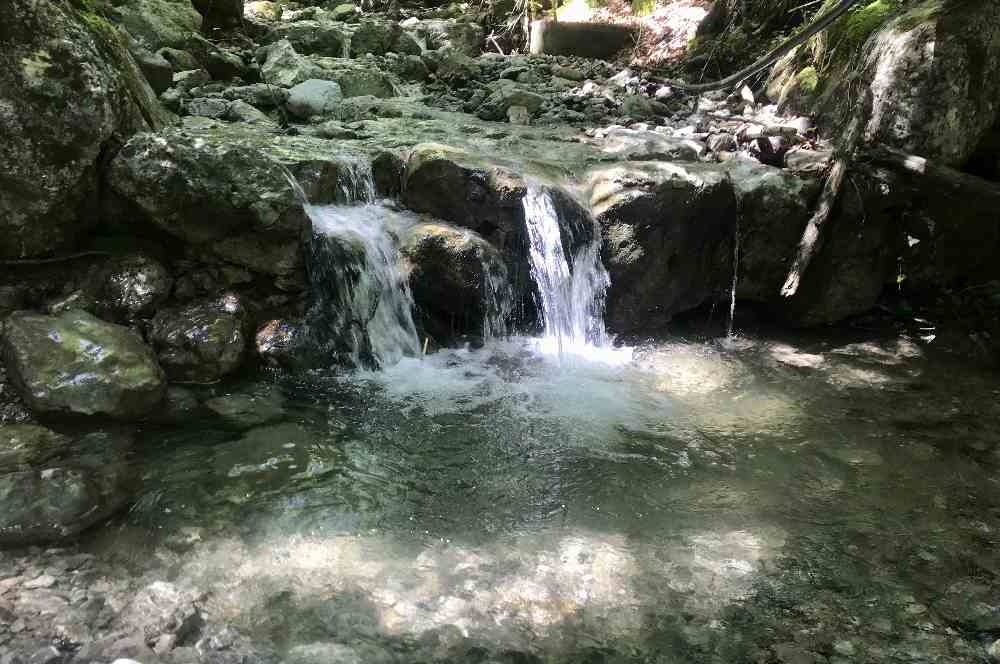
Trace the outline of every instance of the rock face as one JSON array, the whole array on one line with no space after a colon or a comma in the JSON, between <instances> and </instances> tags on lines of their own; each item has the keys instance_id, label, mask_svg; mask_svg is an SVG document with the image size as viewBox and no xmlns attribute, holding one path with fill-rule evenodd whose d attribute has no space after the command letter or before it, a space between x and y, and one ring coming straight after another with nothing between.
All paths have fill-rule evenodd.
<instances>
[{"instance_id":1,"label":"rock face","mask_svg":"<svg viewBox=\"0 0 1000 664\"><path fill-rule=\"evenodd\" d=\"M158 135L144 134L135 137L125 146L113 162L109 178L112 188L145 216L146 221L191 245L200 246L226 260L264 274L291 279L302 269L301 242L310 230L309 221L286 179L282 165L257 149L243 145L238 141L206 141L182 132L167 131Z\"/></svg>"},{"instance_id":2,"label":"rock face","mask_svg":"<svg viewBox=\"0 0 1000 664\"><path fill-rule=\"evenodd\" d=\"M121 419L141 418L156 407L163 398L166 382L151 350L129 329L102 321L83 311L68 311L57 317L25 312L13 313L4 323L3 354L11 380L27 404L35 412L53 414L104 415Z\"/></svg>"},{"instance_id":3,"label":"rock face","mask_svg":"<svg viewBox=\"0 0 1000 664\"><path fill-rule=\"evenodd\" d=\"M114 12L114 19L124 27L134 40L154 52L164 47L182 49L188 48L192 36L201 32L203 19L192 5L191 0L126 0L117 6Z\"/></svg>"},{"instance_id":4,"label":"rock face","mask_svg":"<svg viewBox=\"0 0 1000 664\"><path fill-rule=\"evenodd\" d=\"M64 540L107 518L124 505L130 494L124 455L131 446L131 438L120 434L102 432L89 434L75 441L42 427L31 425L0 426L0 546L15 546Z\"/></svg>"},{"instance_id":5,"label":"rock face","mask_svg":"<svg viewBox=\"0 0 1000 664\"><path fill-rule=\"evenodd\" d=\"M161 310L152 320L150 336L160 361L171 380L200 383L210 383L242 367L247 352L249 315L236 295L226 295L215 300L190 304L182 308Z\"/></svg>"},{"instance_id":6,"label":"rock face","mask_svg":"<svg viewBox=\"0 0 1000 664\"><path fill-rule=\"evenodd\" d=\"M603 233L605 260L611 279L607 302L607 322L612 330L626 334L653 331L663 327L675 313L698 306L724 282L719 278L726 273L724 266L733 264L729 254L737 217L737 204L732 184L717 165L703 164L686 165L664 162L628 162L593 170L589 177L591 203Z\"/></svg>"},{"instance_id":7,"label":"rock face","mask_svg":"<svg viewBox=\"0 0 1000 664\"><path fill-rule=\"evenodd\" d=\"M409 282L418 312L418 322L440 343L462 335L483 335L486 324L495 325L497 320L503 318L503 304L497 291L506 289L508 282L506 266L498 251L483 238L471 231L437 223L421 223L409 229L401 242L401 253L408 263ZM496 334L502 330L490 330Z\"/></svg>"},{"instance_id":8,"label":"rock face","mask_svg":"<svg viewBox=\"0 0 1000 664\"><path fill-rule=\"evenodd\" d=\"M56 250L74 239L94 222L98 174L98 156L115 141L147 127L159 128L166 116L157 106L153 92L124 45L124 35L99 15L75 9L70 2L14 0L5 4L0 33L0 137L0 258L33 256Z\"/></svg>"}]
</instances>

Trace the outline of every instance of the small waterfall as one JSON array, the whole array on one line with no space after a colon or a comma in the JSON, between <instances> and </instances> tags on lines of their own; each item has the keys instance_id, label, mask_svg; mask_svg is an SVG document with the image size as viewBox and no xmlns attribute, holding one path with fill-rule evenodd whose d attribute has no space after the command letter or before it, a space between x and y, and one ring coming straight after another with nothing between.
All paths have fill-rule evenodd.
<instances>
[{"instance_id":1,"label":"small waterfall","mask_svg":"<svg viewBox=\"0 0 1000 664\"><path fill-rule=\"evenodd\" d=\"M553 342L560 355L565 350L608 345L608 340L604 327L603 316L606 290L610 284L610 279L600 260L600 234L593 228L590 242L578 250L570 265L563 243L563 232L556 203L551 193L536 184L529 184L528 191L523 203L528 234L530 269L540 295L545 339Z\"/></svg>"},{"instance_id":2,"label":"small waterfall","mask_svg":"<svg viewBox=\"0 0 1000 664\"><path fill-rule=\"evenodd\" d=\"M501 260L492 260L484 253L480 258L482 273L482 288L485 313L483 321L483 336L484 340L504 338L511 334L510 324L514 307L514 298L506 265Z\"/></svg>"},{"instance_id":3,"label":"small waterfall","mask_svg":"<svg viewBox=\"0 0 1000 664\"><path fill-rule=\"evenodd\" d=\"M739 222L737 220L734 232L733 248L733 272L730 298L729 315L727 325L727 338L733 338L734 332L734 319L736 303L736 297L738 281L740 251Z\"/></svg>"}]
</instances>

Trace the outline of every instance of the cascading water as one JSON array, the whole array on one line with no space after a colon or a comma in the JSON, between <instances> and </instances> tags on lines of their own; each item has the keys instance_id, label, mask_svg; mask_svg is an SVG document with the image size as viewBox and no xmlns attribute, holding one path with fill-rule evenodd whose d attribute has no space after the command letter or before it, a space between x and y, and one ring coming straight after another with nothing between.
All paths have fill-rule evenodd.
<instances>
[{"instance_id":1,"label":"cascading water","mask_svg":"<svg viewBox=\"0 0 1000 664\"><path fill-rule=\"evenodd\" d=\"M523 203L529 243L529 255L531 274L538 288L544 328L544 340L561 354L565 351L580 352L590 348L609 345L603 319L606 290L610 284L609 276L600 259L600 234L594 229L590 235L590 241L579 249L571 264L566 254L558 209L551 193L537 184L530 184Z\"/></svg>"},{"instance_id":2,"label":"cascading water","mask_svg":"<svg viewBox=\"0 0 1000 664\"><path fill-rule=\"evenodd\" d=\"M734 321L736 302L736 294L738 282L740 244L739 239L739 224L737 220L734 232L733 271L730 299L729 314L727 325L727 338L732 338L734 334Z\"/></svg>"}]
</instances>

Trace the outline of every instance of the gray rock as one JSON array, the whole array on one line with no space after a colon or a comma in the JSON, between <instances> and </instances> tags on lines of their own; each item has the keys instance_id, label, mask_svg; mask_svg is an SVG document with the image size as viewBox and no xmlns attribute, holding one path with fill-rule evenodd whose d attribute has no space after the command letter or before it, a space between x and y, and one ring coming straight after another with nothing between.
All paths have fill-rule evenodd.
<instances>
[{"instance_id":1,"label":"gray rock","mask_svg":"<svg viewBox=\"0 0 1000 664\"><path fill-rule=\"evenodd\" d=\"M365 96L372 96L378 98L387 98L396 96L396 90L392 80L388 74L376 68L358 62L333 59L318 59L317 63L323 68L323 78L335 81L339 84L346 98Z\"/></svg>"},{"instance_id":2,"label":"gray rock","mask_svg":"<svg viewBox=\"0 0 1000 664\"><path fill-rule=\"evenodd\" d=\"M322 69L306 58L298 54L288 40L283 39L268 47L265 61L261 68L261 77L265 83L289 88L306 80L324 78Z\"/></svg>"},{"instance_id":3,"label":"gray rock","mask_svg":"<svg viewBox=\"0 0 1000 664\"><path fill-rule=\"evenodd\" d=\"M186 48L192 36L199 34L202 27L202 17L194 8L189 0L128 0L115 7L115 18L126 30L135 41L153 52L165 47L182 49Z\"/></svg>"},{"instance_id":4,"label":"gray rock","mask_svg":"<svg viewBox=\"0 0 1000 664\"><path fill-rule=\"evenodd\" d=\"M352 648L348 646L331 642L320 642L296 646L289 651L286 660L287 664L364 664L361 656Z\"/></svg>"},{"instance_id":5,"label":"gray rock","mask_svg":"<svg viewBox=\"0 0 1000 664\"><path fill-rule=\"evenodd\" d=\"M201 622L201 617L195 605L199 598L196 592L179 588L173 584L161 581L157 581L140 590L123 610L120 619L122 623L143 636L145 642L154 641L162 635L169 634L182 641L196 630Z\"/></svg>"},{"instance_id":6,"label":"gray rock","mask_svg":"<svg viewBox=\"0 0 1000 664\"><path fill-rule=\"evenodd\" d=\"M229 80L242 75L246 69L246 65L241 57L236 53L230 50L222 49L216 47L210 50L206 55L204 59L204 64L205 68L215 80Z\"/></svg>"},{"instance_id":7,"label":"gray rock","mask_svg":"<svg viewBox=\"0 0 1000 664\"><path fill-rule=\"evenodd\" d=\"M173 279L167 270L160 262L149 256L137 254L112 258L100 268L88 288L96 303L96 313L103 318L118 321L130 321L140 318L149 318L169 296L173 285Z\"/></svg>"},{"instance_id":8,"label":"gray rock","mask_svg":"<svg viewBox=\"0 0 1000 664\"><path fill-rule=\"evenodd\" d=\"M185 109L189 115L214 119L222 119L228 114L229 108L229 104L226 100L215 98L206 98L202 97L192 99L185 105Z\"/></svg>"},{"instance_id":9,"label":"gray rock","mask_svg":"<svg viewBox=\"0 0 1000 664\"><path fill-rule=\"evenodd\" d=\"M710 135L707 140L708 147L711 151L716 153L725 152L733 152L738 149L738 145L734 135L727 133L719 133Z\"/></svg>"},{"instance_id":10,"label":"gray rock","mask_svg":"<svg viewBox=\"0 0 1000 664\"><path fill-rule=\"evenodd\" d=\"M2 343L3 354L11 380L32 411L45 413L100 414L123 419L140 418L157 406L162 399L166 385L163 373L150 349L129 329L102 321L82 311L70 311L56 317L24 312L13 313L5 322Z\"/></svg>"},{"instance_id":11,"label":"gray rock","mask_svg":"<svg viewBox=\"0 0 1000 664\"><path fill-rule=\"evenodd\" d=\"M301 325L291 321L274 319L267 322L259 328L255 336L255 347L259 358L266 364L273 367L292 368L295 363L295 342L302 334Z\"/></svg>"},{"instance_id":12,"label":"gray rock","mask_svg":"<svg viewBox=\"0 0 1000 664\"><path fill-rule=\"evenodd\" d=\"M476 112L477 116L485 120L503 120L507 118L507 111L512 106L521 106L526 108L531 115L538 112L545 100L544 96L522 88L508 82L508 85L502 85L489 96Z\"/></svg>"},{"instance_id":13,"label":"gray rock","mask_svg":"<svg viewBox=\"0 0 1000 664\"><path fill-rule=\"evenodd\" d=\"M572 81L580 82L586 79L586 75L582 72L576 69L559 65L553 65L550 70L551 75Z\"/></svg>"},{"instance_id":14,"label":"gray rock","mask_svg":"<svg viewBox=\"0 0 1000 664\"><path fill-rule=\"evenodd\" d=\"M287 105L289 112L296 116L304 119L314 116L322 116L332 112L343 98L343 94L340 85L333 81L309 79L291 88Z\"/></svg>"},{"instance_id":15,"label":"gray rock","mask_svg":"<svg viewBox=\"0 0 1000 664\"><path fill-rule=\"evenodd\" d=\"M285 40L290 43L296 52L306 55L315 55L333 57L345 57L351 38L344 25L325 21L313 21L305 20L288 23L283 23L274 27L271 31L269 38L273 41Z\"/></svg>"},{"instance_id":16,"label":"gray rock","mask_svg":"<svg viewBox=\"0 0 1000 664\"><path fill-rule=\"evenodd\" d=\"M211 81L211 76L205 69L195 69L193 70L179 71L174 74L172 87L185 94L196 88L206 85Z\"/></svg>"},{"instance_id":17,"label":"gray rock","mask_svg":"<svg viewBox=\"0 0 1000 664\"><path fill-rule=\"evenodd\" d=\"M150 337L161 363L170 379L183 382L210 383L239 369L246 358L248 315L238 296L225 295L215 300L195 303L176 309L163 309L152 319Z\"/></svg>"},{"instance_id":18,"label":"gray rock","mask_svg":"<svg viewBox=\"0 0 1000 664\"><path fill-rule=\"evenodd\" d=\"M261 109L268 109L280 106L287 102L290 93L287 89L263 83L258 83L249 85L227 88L223 93L224 99L241 101Z\"/></svg>"},{"instance_id":19,"label":"gray rock","mask_svg":"<svg viewBox=\"0 0 1000 664\"><path fill-rule=\"evenodd\" d=\"M253 106L239 99L230 102L228 108L225 119L236 122L242 122L250 124L256 124L268 126L275 126L275 122L267 114Z\"/></svg>"},{"instance_id":20,"label":"gray rock","mask_svg":"<svg viewBox=\"0 0 1000 664\"><path fill-rule=\"evenodd\" d=\"M646 161L696 161L706 152L706 146L698 140L668 137L654 131L629 129L622 127L613 127L606 130L602 145L603 151L623 160Z\"/></svg>"},{"instance_id":21,"label":"gray rock","mask_svg":"<svg viewBox=\"0 0 1000 664\"><path fill-rule=\"evenodd\" d=\"M646 97L641 95L628 95L623 99L621 110L622 114L628 117L636 119L645 119L669 115L670 111L663 103Z\"/></svg>"},{"instance_id":22,"label":"gray rock","mask_svg":"<svg viewBox=\"0 0 1000 664\"><path fill-rule=\"evenodd\" d=\"M84 19L73 6L53 0L9 0L3 10L3 47L0 51L0 127L4 127L0 155L0 258L26 257L56 251L90 228L88 220L98 218L93 208L98 188L98 160L113 137L125 138L148 127L147 120L157 128L169 122L169 114L160 107L144 75L124 49L110 50L102 46L108 39L125 38L112 24L100 18Z\"/></svg>"},{"instance_id":23,"label":"gray rock","mask_svg":"<svg viewBox=\"0 0 1000 664\"><path fill-rule=\"evenodd\" d=\"M200 69L201 66L197 59L188 51L169 47L165 47L158 50L156 53L169 62L175 71L187 71Z\"/></svg>"},{"instance_id":24,"label":"gray rock","mask_svg":"<svg viewBox=\"0 0 1000 664\"><path fill-rule=\"evenodd\" d=\"M357 23L350 37L350 55L353 59L366 54L383 55L392 50L402 34L402 30L397 22L378 19L364 19Z\"/></svg>"},{"instance_id":25,"label":"gray rock","mask_svg":"<svg viewBox=\"0 0 1000 664\"><path fill-rule=\"evenodd\" d=\"M155 94L159 95L171 86L174 68L172 64L159 53L154 53L144 48L137 46L129 49L131 54L146 78Z\"/></svg>"}]
</instances>

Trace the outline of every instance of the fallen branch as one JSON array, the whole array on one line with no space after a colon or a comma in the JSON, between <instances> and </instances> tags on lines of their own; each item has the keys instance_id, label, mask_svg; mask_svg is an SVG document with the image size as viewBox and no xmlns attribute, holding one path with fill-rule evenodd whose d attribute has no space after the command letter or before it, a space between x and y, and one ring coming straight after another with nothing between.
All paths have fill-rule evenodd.
<instances>
[{"instance_id":1,"label":"fallen branch","mask_svg":"<svg viewBox=\"0 0 1000 664\"><path fill-rule=\"evenodd\" d=\"M793 297L798 290L802 277L813 257L822 246L824 240L822 232L825 223L831 215L838 198L840 190L854 152L861 135L861 121L862 113L858 113L852 120L845 132L843 141L836 155L820 196L814 213L807 224L791 267L780 292L783 297Z\"/></svg>"}]
</instances>

